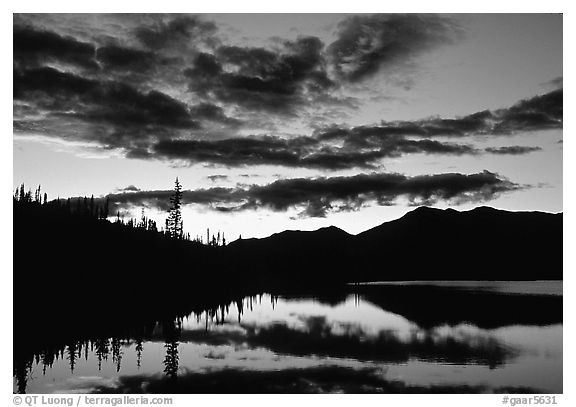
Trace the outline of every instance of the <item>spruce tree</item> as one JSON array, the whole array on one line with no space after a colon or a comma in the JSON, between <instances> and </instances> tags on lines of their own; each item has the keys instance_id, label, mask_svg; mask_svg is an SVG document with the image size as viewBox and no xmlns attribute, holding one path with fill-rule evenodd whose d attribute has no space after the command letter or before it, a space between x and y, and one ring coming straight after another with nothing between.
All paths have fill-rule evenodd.
<instances>
[{"instance_id":1,"label":"spruce tree","mask_svg":"<svg viewBox=\"0 0 576 407\"><path fill-rule=\"evenodd\" d=\"M169 214L167 222L168 231L170 236L176 238L182 238L183 234L183 224L181 212L182 195L182 187L177 177L175 181L174 193L170 198L171 207L169 211Z\"/></svg>"}]
</instances>

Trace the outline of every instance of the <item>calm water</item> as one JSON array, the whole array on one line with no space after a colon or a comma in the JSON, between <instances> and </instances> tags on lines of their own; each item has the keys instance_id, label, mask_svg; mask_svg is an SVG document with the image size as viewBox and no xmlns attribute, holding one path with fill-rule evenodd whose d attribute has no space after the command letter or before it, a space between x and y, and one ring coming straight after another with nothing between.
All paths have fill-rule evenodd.
<instances>
[{"instance_id":1,"label":"calm water","mask_svg":"<svg viewBox=\"0 0 576 407\"><path fill-rule=\"evenodd\" d=\"M512 294L533 295L553 295L562 296L563 292L563 285L562 281L472 281L396 281L394 282L379 282L361 283L364 285L419 286L440 287L452 288L456 290L483 291Z\"/></svg>"},{"instance_id":2,"label":"calm water","mask_svg":"<svg viewBox=\"0 0 576 407\"><path fill-rule=\"evenodd\" d=\"M562 393L562 284L557 282L475 282L417 283L372 284L338 292L263 294L226 304L210 311L148 326L140 334L117 337L85 339L64 345L52 352L37 352L25 371L15 374L14 390L31 393L116 392L173 392L196 393L245 392L531 392Z\"/></svg>"}]
</instances>

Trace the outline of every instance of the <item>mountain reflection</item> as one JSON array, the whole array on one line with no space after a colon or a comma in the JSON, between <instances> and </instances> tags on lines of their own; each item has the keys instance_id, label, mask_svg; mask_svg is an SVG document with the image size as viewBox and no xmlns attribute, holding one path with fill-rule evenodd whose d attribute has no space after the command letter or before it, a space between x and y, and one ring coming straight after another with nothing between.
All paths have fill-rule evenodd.
<instances>
[{"instance_id":1,"label":"mountain reflection","mask_svg":"<svg viewBox=\"0 0 576 407\"><path fill-rule=\"evenodd\" d=\"M30 382L39 387L52 370L67 365L70 378L108 377L113 383L98 381L87 390L98 392L184 392L321 392L325 391L370 392L454 392L507 391L524 386L501 386L489 388L482 384L454 383L415 385L384 377L390 366L412 366L419 362L429 365L477 366L493 370L522 359L526 353L522 346L512 343L495 334L494 327L513 325L510 312L489 313L474 321L459 320L457 311L442 313L435 322L431 317L435 308L444 307L447 300L435 301L440 292L420 289L419 305L430 303L430 307L399 307L393 300L402 297L405 304L407 291L397 287L354 287L352 291L309 294L260 294L232 300L203 309L156 320L137 320L113 331L94 326L94 332L112 332L110 336L90 336L90 332L78 332L77 338L53 336L49 346L38 347L32 336L16 342L14 360L15 391L25 393ZM466 293L469 298L460 302L473 310L482 301L492 300L499 306L507 302L520 304L524 310L540 308L530 316L518 315L518 323L527 326L558 326L558 308L562 303L562 296L512 296L492 293L479 297ZM163 358L159 360L145 349L163 343ZM451 290L448 300L461 295ZM187 349L187 358L182 360L181 349ZM98 374L87 377L92 368Z\"/></svg>"},{"instance_id":2,"label":"mountain reflection","mask_svg":"<svg viewBox=\"0 0 576 407\"><path fill-rule=\"evenodd\" d=\"M514 356L516 352L493 338L479 335L453 336L441 336L433 331L421 330L413 330L406 339L399 338L396 332L383 330L374 335L368 335L359 325L341 324L335 326L328 323L324 316L304 317L306 328L302 330L292 328L284 323L277 323L267 326L246 326L246 336L244 340L251 346L261 346L278 353L301 356L314 355L335 358L347 358L359 360L391 362L398 363L407 361L412 358L456 364L480 364L494 367L503 363L506 359Z\"/></svg>"},{"instance_id":3,"label":"mountain reflection","mask_svg":"<svg viewBox=\"0 0 576 407\"><path fill-rule=\"evenodd\" d=\"M185 371L175 384L162 375L145 375L123 376L112 386L98 386L92 392L105 394L116 393L196 393L200 394L211 393L240 394L269 393L423 393L482 393L486 392L509 393L538 393L537 389L524 386L513 387L503 386L491 389L486 386L454 385L449 384L425 386L409 385L399 380L387 380L380 371L373 369L356 369L334 366L323 366L319 367L285 369L278 371L248 371L241 369L225 369L200 373Z\"/></svg>"}]
</instances>

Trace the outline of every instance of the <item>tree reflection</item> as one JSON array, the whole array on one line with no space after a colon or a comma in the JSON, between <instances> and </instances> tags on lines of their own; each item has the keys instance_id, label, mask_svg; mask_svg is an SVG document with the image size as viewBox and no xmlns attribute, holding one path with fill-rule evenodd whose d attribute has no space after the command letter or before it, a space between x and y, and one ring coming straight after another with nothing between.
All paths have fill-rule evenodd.
<instances>
[{"instance_id":1,"label":"tree reflection","mask_svg":"<svg viewBox=\"0 0 576 407\"><path fill-rule=\"evenodd\" d=\"M164 346L166 351L163 363L164 365L164 373L172 380L176 380L178 374L179 360L178 348L181 329L181 321L173 322L175 321L164 321L162 324L162 331L164 336L165 344Z\"/></svg>"},{"instance_id":2,"label":"tree reflection","mask_svg":"<svg viewBox=\"0 0 576 407\"><path fill-rule=\"evenodd\" d=\"M69 367L70 374L77 374L79 363L84 359L89 362L89 352L94 356L90 361L101 371L109 356L116 372L120 372L127 346L133 346L135 354L135 367L140 371L144 349L144 343L148 341L164 341L163 371L168 381L176 381L179 375L179 346L181 341L206 341L217 344L230 344L241 343L253 347L265 348L275 353L302 357L312 355L351 360L376 360L401 363L414 358L445 363L466 364L479 364L494 368L516 356L516 352L497 341L490 340L490 334L482 338L474 335L464 336L439 336L434 334L434 328L424 324L417 324L421 329L413 335L400 338L388 332L370 335L354 325L335 325L314 317L304 321L306 329L296 329L278 322L269 326L261 326L242 319L247 308L258 312L257 305L262 303L262 295L241 297L232 297L225 301L213 301L210 305L160 318L141 319L126 325L119 325L105 331L109 336L89 338L88 334L73 339L62 334L62 345L51 345L43 348L28 346L31 342L22 342L15 347L14 358L14 391L24 393L31 384L30 374L34 365L42 369L43 374L59 360ZM370 302L371 306L395 300L391 295L376 297L378 291L371 287L356 287L354 291L342 296L327 292L326 296L281 295L283 302L305 298L312 298L320 304L336 304L335 298L341 303L348 300L357 307L363 302ZM242 327L241 334L218 329L215 325L234 325ZM183 330L183 318L198 322L196 328ZM268 307L277 308L280 295L270 295ZM545 305L552 300L534 297L530 300ZM231 311L237 313L238 322L229 319ZM419 310L420 315L432 315L426 310Z\"/></svg>"},{"instance_id":3,"label":"tree reflection","mask_svg":"<svg viewBox=\"0 0 576 407\"><path fill-rule=\"evenodd\" d=\"M142 338L138 338L136 341L135 350L137 354L137 369L139 370L141 366L141 362L143 349L143 343Z\"/></svg>"}]
</instances>

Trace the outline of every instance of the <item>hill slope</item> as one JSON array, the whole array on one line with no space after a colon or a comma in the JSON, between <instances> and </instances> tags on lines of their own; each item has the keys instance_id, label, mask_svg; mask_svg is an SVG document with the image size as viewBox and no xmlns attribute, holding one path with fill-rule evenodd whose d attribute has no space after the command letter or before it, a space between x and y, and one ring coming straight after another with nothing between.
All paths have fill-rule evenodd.
<instances>
[{"instance_id":1,"label":"hill slope","mask_svg":"<svg viewBox=\"0 0 576 407\"><path fill-rule=\"evenodd\" d=\"M267 238L233 242L226 251L240 269L249 274L259 273L264 281L300 284L306 281L320 283L386 280L513 280L562 279L562 214L551 214L539 212L511 212L484 207L462 212L451 209L444 210L421 207L396 220L384 223L372 229L354 236L333 227L311 232L284 232Z\"/></svg>"},{"instance_id":2,"label":"hill slope","mask_svg":"<svg viewBox=\"0 0 576 407\"><path fill-rule=\"evenodd\" d=\"M482 207L463 212L421 207L401 217L354 236L334 227L323 228L315 231L285 231L266 238L238 240L225 247L209 247L186 241L176 241L160 234L126 228L106 222L46 212L41 208L26 208L15 206L14 215L15 288L29 290L28 295L43 295L52 290L63 289L69 299L81 298L89 291L113 292L118 297L133 291L168 302L197 288L202 292L288 286L329 285L360 281L405 280L513 280L562 279L562 215L537 212L511 212Z\"/></svg>"}]
</instances>

